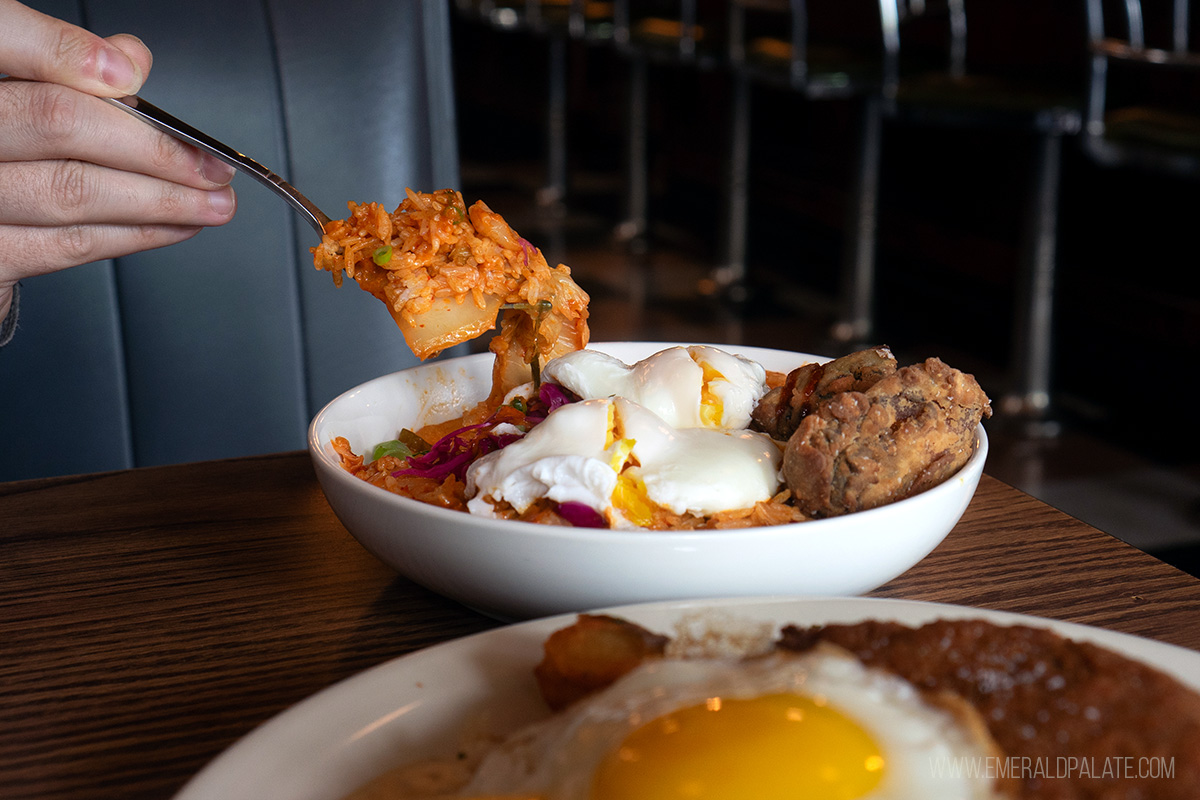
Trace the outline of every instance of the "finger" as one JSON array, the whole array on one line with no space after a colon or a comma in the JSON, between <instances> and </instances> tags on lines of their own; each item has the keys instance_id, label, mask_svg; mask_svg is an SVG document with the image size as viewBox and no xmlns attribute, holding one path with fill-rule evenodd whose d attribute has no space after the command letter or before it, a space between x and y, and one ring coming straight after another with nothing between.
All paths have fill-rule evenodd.
<instances>
[{"instance_id":1,"label":"finger","mask_svg":"<svg viewBox=\"0 0 1200 800\"><path fill-rule=\"evenodd\" d=\"M146 45L137 37L130 34L116 34L105 39L110 45L122 51L135 65L144 79L149 76L153 61L152 53Z\"/></svg>"},{"instance_id":2,"label":"finger","mask_svg":"<svg viewBox=\"0 0 1200 800\"><path fill-rule=\"evenodd\" d=\"M53 228L0 225L0 282L11 282L83 264L127 255L170 245L192 238L202 229L197 227L154 225L123 226L111 225L81 225Z\"/></svg>"},{"instance_id":3,"label":"finger","mask_svg":"<svg viewBox=\"0 0 1200 800\"><path fill-rule=\"evenodd\" d=\"M198 188L207 189L227 185L235 172L229 165L153 128L100 100L61 86L27 81L0 81L0 162L76 159L123 170L137 172Z\"/></svg>"},{"instance_id":4,"label":"finger","mask_svg":"<svg viewBox=\"0 0 1200 800\"><path fill-rule=\"evenodd\" d=\"M124 37L115 43L58 19L38 12L12 0L0 0L0 71L16 77L59 84L101 96L117 97L137 93L145 79L144 65L148 65L148 53L131 59L130 53L138 49L135 37Z\"/></svg>"},{"instance_id":5,"label":"finger","mask_svg":"<svg viewBox=\"0 0 1200 800\"><path fill-rule=\"evenodd\" d=\"M212 226L225 224L233 217L237 200L231 187L206 191L146 176L72 160L35 162L0 163L0 222L11 224L55 227L76 224L158 224L192 226Z\"/></svg>"}]
</instances>

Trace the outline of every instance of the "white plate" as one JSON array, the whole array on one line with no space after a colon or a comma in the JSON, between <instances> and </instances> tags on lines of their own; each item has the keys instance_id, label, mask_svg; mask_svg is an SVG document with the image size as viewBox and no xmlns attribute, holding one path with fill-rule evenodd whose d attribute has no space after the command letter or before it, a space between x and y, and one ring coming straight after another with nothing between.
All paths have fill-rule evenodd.
<instances>
[{"instance_id":1,"label":"white plate","mask_svg":"<svg viewBox=\"0 0 1200 800\"><path fill-rule=\"evenodd\" d=\"M451 752L463 719L483 709L507 729L546 715L530 672L541 657L543 641L549 633L574 621L573 614L516 624L438 645L385 663L328 688L265 723L212 762L184 787L176 800L336 800L393 766ZM947 605L870 598L802 598L789 597L685 601L626 606L607 610L657 631L670 632L682 614L710 608L748 620L807 625L886 619L914 625L940 618L983 618L999 624L1025 624L1048 628L1073 639L1092 642L1154 665L1200 691L1200 652L1101 629L1014 614Z\"/></svg>"}]
</instances>

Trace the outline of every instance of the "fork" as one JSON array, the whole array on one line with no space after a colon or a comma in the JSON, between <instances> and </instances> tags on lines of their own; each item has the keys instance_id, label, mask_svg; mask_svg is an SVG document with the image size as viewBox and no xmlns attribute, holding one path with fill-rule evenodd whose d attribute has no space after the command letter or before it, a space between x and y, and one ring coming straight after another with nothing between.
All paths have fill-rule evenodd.
<instances>
[{"instance_id":1,"label":"fork","mask_svg":"<svg viewBox=\"0 0 1200 800\"><path fill-rule=\"evenodd\" d=\"M109 103L167 134L209 153L259 182L287 202L317 231L318 236L323 236L325 226L332 220L297 189L277 174L261 164L135 95L121 98L103 98Z\"/></svg>"}]
</instances>

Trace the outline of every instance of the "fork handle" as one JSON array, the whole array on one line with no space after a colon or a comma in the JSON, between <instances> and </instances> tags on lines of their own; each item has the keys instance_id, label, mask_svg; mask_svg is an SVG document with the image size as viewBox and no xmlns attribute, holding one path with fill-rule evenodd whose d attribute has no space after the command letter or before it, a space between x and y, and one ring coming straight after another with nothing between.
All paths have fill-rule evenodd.
<instances>
[{"instance_id":1,"label":"fork handle","mask_svg":"<svg viewBox=\"0 0 1200 800\"><path fill-rule=\"evenodd\" d=\"M108 102L171 136L193 145L209 153L259 182L288 202L317 232L319 237L324 235L324 226L332 220L287 181L263 165L186 123L138 96L128 96L121 98L103 98Z\"/></svg>"}]
</instances>

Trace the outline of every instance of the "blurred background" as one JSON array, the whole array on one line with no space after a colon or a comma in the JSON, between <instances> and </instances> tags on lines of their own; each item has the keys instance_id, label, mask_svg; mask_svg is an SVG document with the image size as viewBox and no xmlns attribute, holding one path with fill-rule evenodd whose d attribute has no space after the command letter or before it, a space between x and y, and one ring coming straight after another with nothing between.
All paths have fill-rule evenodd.
<instances>
[{"instance_id":1,"label":"blurred background","mask_svg":"<svg viewBox=\"0 0 1200 800\"><path fill-rule=\"evenodd\" d=\"M591 297L593 339L735 342L836 356L868 344L889 344L904 364L934 355L977 376L995 404L988 473L1192 573L1200 570L1200 462L1189 375L1200 344L1200 297L1194 227L1198 184L1200 72L1190 50L1188 3L1122 4L1033 0L904 3L723 0L708 2L462 2L452 16L462 188L468 202L481 198L556 262L567 263Z\"/></svg>"}]
</instances>

